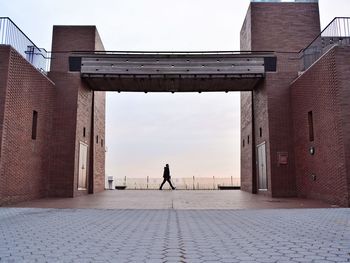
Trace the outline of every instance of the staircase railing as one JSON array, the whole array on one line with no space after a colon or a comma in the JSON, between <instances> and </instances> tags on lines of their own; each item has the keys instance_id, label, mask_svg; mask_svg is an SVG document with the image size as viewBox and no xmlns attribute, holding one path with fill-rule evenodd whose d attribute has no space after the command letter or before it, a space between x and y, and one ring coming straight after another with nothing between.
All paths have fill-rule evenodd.
<instances>
[{"instance_id":1,"label":"staircase railing","mask_svg":"<svg viewBox=\"0 0 350 263\"><path fill-rule=\"evenodd\" d=\"M350 44L350 17L335 17L328 25L303 51L302 49L303 69L301 70L306 70L315 62L325 53L331 48L335 45L345 46Z\"/></svg>"},{"instance_id":2,"label":"staircase railing","mask_svg":"<svg viewBox=\"0 0 350 263\"><path fill-rule=\"evenodd\" d=\"M39 70L43 72L47 72L47 66L48 54L46 50L42 48L38 48L9 17L0 17L0 45L10 45L19 53L29 62L35 67Z\"/></svg>"}]
</instances>

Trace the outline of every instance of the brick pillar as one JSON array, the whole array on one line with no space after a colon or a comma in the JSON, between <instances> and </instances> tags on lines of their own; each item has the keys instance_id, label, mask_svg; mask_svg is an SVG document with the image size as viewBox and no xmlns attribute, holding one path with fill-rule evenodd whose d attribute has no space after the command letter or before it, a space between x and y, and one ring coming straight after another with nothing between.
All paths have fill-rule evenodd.
<instances>
[{"instance_id":1,"label":"brick pillar","mask_svg":"<svg viewBox=\"0 0 350 263\"><path fill-rule=\"evenodd\" d=\"M68 59L71 51L92 51L104 49L98 33L95 26L54 26L53 33L51 70L49 76L55 81L57 90L57 98L55 104L54 131L55 140L52 146L52 150L55 156L52 161L50 177L50 188L49 192L51 196L75 196L88 193L88 189L91 188L91 192L96 192L105 189L100 186L102 179L104 183L104 166L105 156L104 145L101 147L101 139L105 140L105 92L95 92L95 96L90 88L80 77L80 72L69 72ZM79 153L80 143L86 144L88 148L88 153L87 168L89 177L88 182L88 186L86 190L78 190L79 158ZM94 167L98 167L97 173ZM97 143L96 135L99 138Z\"/></svg>"},{"instance_id":2,"label":"brick pillar","mask_svg":"<svg viewBox=\"0 0 350 263\"><path fill-rule=\"evenodd\" d=\"M243 116L250 116L251 108L254 106L255 120L242 118L242 139L255 134L255 145L265 142L266 146L268 189L267 193L272 196L296 196L295 186L294 155L290 103L289 85L298 75L299 65L298 52L309 44L320 32L319 10L317 3L289 3L279 2L273 3L257 2L250 4L241 32L241 50L262 51L275 51L277 56L277 72L267 73L264 81L258 84L253 91L254 95L253 105L242 103L241 110ZM256 154L254 149L242 149L242 169L241 178L245 185L242 189L254 192L253 185L254 180L253 167L257 163L252 163L252 155ZM278 154L288 154L288 164L278 164ZM241 102L247 101L247 95L242 94ZM254 120L255 131L250 131L251 124Z\"/></svg>"}]
</instances>

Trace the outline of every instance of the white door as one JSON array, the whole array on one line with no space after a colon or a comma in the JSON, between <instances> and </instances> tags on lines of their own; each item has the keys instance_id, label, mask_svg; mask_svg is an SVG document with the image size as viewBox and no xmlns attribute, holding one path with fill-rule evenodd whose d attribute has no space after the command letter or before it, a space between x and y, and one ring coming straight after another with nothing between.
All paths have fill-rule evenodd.
<instances>
[{"instance_id":1,"label":"white door","mask_svg":"<svg viewBox=\"0 0 350 263\"><path fill-rule=\"evenodd\" d=\"M78 190L86 190L87 188L87 152L88 146L85 144L81 142L80 141L79 154L79 166L78 185Z\"/></svg>"},{"instance_id":2,"label":"white door","mask_svg":"<svg viewBox=\"0 0 350 263\"><path fill-rule=\"evenodd\" d=\"M267 180L266 161L266 147L265 143L261 144L262 145L257 146L258 168L258 189L261 190L267 190L268 188Z\"/></svg>"}]
</instances>

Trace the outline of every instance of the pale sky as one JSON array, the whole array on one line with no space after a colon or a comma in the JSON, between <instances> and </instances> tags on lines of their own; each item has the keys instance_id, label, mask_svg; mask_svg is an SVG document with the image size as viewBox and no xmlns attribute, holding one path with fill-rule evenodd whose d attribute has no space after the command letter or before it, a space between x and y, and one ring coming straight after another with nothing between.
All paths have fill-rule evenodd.
<instances>
[{"instance_id":1,"label":"pale sky","mask_svg":"<svg viewBox=\"0 0 350 263\"><path fill-rule=\"evenodd\" d=\"M120 177L161 177L164 164L169 163L173 177L184 177L199 176L238 177L240 173L240 116L239 93L211 93L171 94L115 93L109 92L107 96L106 121L106 144L108 148L105 174ZM239 34L250 0L98 0L62 0L58 1L44 0L0 0L0 16L9 16L36 45L51 50L52 25L96 25L106 50L157 50L184 51L199 50L208 51L239 50ZM350 0L320 0L321 25L323 29L335 16L350 16Z\"/></svg>"}]
</instances>

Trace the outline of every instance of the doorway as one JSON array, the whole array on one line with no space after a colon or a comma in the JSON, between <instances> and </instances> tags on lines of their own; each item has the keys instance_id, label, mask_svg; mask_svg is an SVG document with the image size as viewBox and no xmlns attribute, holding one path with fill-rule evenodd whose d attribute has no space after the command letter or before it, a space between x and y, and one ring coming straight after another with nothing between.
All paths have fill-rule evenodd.
<instances>
[{"instance_id":1,"label":"doorway","mask_svg":"<svg viewBox=\"0 0 350 263\"><path fill-rule=\"evenodd\" d=\"M266 144L265 142L257 146L257 162L258 168L257 166L258 176L258 188L259 192L261 190L266 191L268 188L267 176L266 163Z\"/></svg>"},{"instance_id":2,"label":"doorway","mask_svg":"<svg viewBox=\"0 0 350 263\"><path fill-rule=\"evenodd\" d=\"M79 152L79 167L78 186L78 190L86 190L87 188L87 157L88 147L85 143L81 142L80 141Z\"/></svg>"}]
</instances>

